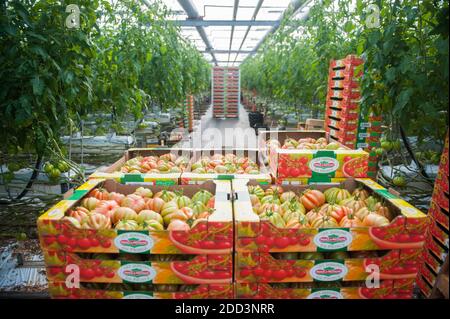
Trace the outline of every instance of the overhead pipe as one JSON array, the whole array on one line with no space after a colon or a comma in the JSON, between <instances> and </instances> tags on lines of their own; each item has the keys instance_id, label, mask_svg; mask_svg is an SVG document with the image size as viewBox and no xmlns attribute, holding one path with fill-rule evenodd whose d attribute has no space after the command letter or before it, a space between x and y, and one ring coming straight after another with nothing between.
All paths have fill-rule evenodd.
<instances>
[{"instance_id":1,"label":"overhead pipe","mask_svg":"<svg viewBox=\"0 0 450 319\"><path fill-rule=\"evenodd\" d=\"M183 9L186 13L189 19L202 19L194 5L191 0L178 0L178 2ZM203 27L201 26L196 26L196 29L205 44L206 48L206 52L207 50L211 55L213 61L216 66L218 65L218 64L217 60L213 51L212 52L213 48Z\"/></svg>"}]
</instances>

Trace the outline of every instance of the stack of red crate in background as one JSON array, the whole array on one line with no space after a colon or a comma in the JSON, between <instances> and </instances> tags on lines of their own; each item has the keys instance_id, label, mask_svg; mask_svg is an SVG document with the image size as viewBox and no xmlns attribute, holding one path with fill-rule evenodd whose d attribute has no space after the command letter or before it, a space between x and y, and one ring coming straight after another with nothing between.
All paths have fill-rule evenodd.
<instances>
[{"instance_id":1,"label":"stack of red crate in background","mask_svg":"<svg viewBox=\"0 0 450 319\"><path fill-rule=\"evenodd\" d=\"M235 67L213 67L212 88L213 117L218 118L234 118L238 117L238 112L240 97L240 73L239 68Z\"/></svg>"},{"instance_id":2,"label":"stack of red crate in background","mask_svg":"<svg viewBox=\"0 0 450 319\"><path fill-rule=\"evenodd\" d=\"M376 177L377 159L375 149L379 146L379 142L381 135L381 116L376 116L372 114L362 114L360 107L360 87L359 80L363 72L362 68L364 61L360 58L353 55L349 55L344 59L331 61L329 71L328 93L326 104L325 127L331 138L353 149L361 148L369 153L369 167L368 176L372 178Z\"/></svg>"},{"instance_id":3,"label":"stack of red crate in background","mask_svg":"<svg viewBox=\"0 0 450 319\"><path fill-rule=\"evenodd\" d=\"M428 297L434 294L436 288L442 284L441 281L445 275L447 276L445 285L448 293L448 267L447 274L443 273L446 260L448 265L449 237L449 153L448 132L445 145L441 158L440 165L433 192L432 200L428 214L430 220L430 224L425 245L424 254L424 261L419 272L417 283L423 294Z\"/></svg>"},{"instance_id":4,"label":"stack of red crate in background","mask_svg":"<svg viewBox=\"0 0 450 319\"><path fill-rule=\"evenodd\" d=\"M192 95L188 95L186 98L184 105L185 119L185 125L184 127L188 129L189 133L193 131L194 111L194 98Z\"/></svg>"}]
</instances>

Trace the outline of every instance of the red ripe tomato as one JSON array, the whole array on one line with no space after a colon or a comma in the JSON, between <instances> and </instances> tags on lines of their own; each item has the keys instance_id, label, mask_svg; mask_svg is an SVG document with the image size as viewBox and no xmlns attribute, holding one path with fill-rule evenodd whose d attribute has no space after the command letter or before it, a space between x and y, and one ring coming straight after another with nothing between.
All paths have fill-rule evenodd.
<instances>
[{"instance_id":1,"label":"red ripe tomato","mask_svg":"<svg viewBox=\"0 0 450 319\"><path fill-rule=\"evenodd\" d=\"M248 269L242 269L240 272L240 276L243 278L247 277L251 275L251 271Z\"/></svg>"},{"instance_id":2,"label":"red ripe tomato","mask_svg":"<svg viewBox=\"0 0 450 319\"><path fill-rule=\"evenodd\" d=\"M299 160L300 163L304 165L307 163L308 163L309 160L308 157L301 157Z\"/></svg>"},{"instance_id":3,"label":"red ripe tomato","mask_svg":"<svg viewBox=\"0 0 450 319\"><path fill-rule=\"evenodd\" d=\"M268 252L270 251L270 247L264 244L262 246L261 244L258 248L259 251L262 252Z\"/></svg>"},{"instance_id":4,"label":"red ripe tomato","mask_svg":"<svg viewBox=\"0 0 450 319\"><path fill-rule=\"evenodd\" d=\"M351 156L345 156L344 158L344 162L347 162L353 159L352 158Z\"/></svg>"},{"instance_id":5,"label":"red ripe tomato","mask_svg":"<svg viewBox=\"0 0 450 319\"><path fill-rule=\"evenodd\" d=\"M85 268L80 270L80 274L81 278L89 280L93 279L95 276L96 275L93 269L87 268Z\"/></svg>"},{"instance_id":6,"label":"red ripe tomato","mask_svg":"<svg viewBox=\"0 0 450 319\"><path fill-rule=\"evenodd\" d=\"M286 167L280 166L278 168L278 173L279 177L287 177L288 175L288 169Z\"/></svg>"},{"instance_id":7,"label":"red ripe tomato","mask_svg":"<svg viewBox=\"0 0 450 319\"><path fill-rule=\"evenodd\" d=\"M214 241L209 240L205 240L200 242L200 247L206 249L210 249L215 248L216 244Z\"/></svg>"},{"instance_id":8,"label":"red ripe tomato","mask_svg":"<svg viewBox=\"0 0 450 319\"><path fill-rule=\"evenodd\" d=\"M266 238L264 243L269 247L273 247L274 243L274 238L272 237L268 237Z\"/></svg>"},{"instance_id":9,"label":"red ripe tomato","mask_svg":"<svg viewBox=\"0 0 450 319\"><path fill-rule=\"evenodd\" d=\"M104 248L107 248L111 247L111 242L110 240L106 240L101 242L101 246Z\"/></svg>"},{"instance_id":10,"label":"red ripe tomato","mask_svg":"<svg viewBox=\"0 0 450 319\"><path fill-rule=\"evenodd\" d=\"M215 243L215 247L219 249L227 249L232 247L231 242L227 241L220 241Z\"/></svg>"},{"instance_id":11,"label":"red ripe tomato","mask_svg":"<svg viewBox=\"0 0 450 319\"><path fill-rule=\"evenodd\" d=\"M283 269L280 269L273 271L272 276L277 280L282 280L287 277L287 272Z\"/></svg>"},{"instance_id":12,"label":"red ripe tomato","mask_svg":"<svg viewBox=\"0 0 450 319\"><path fill-rule=\"evenodd\" d=\"M77 240L74 238L69 238L67 242L67 245L71 247L71 248L75 248L77 245Z\"/></svg>"},{"instance_id":13,"label":"red ripe tomato","mask_svg":"<svg viewBox=\"0 0 450 319\"><path fill-rule=\"evenodd\" d=\"M256 237L255 242L257 245L261 245L265 243L266 239L267 238L263 235L258 235L260 236Z\"/></svg>"},{"instance_id":14,"label":"red ripe tomato","mask_svg":"<svg viewBox=\"0 0 450 319\"><path fill-rule=\"evenodd\" d=\"M310 241L310 239L308 238L304 238L300 240L300 245L305 246L309 245Z\"/></svg>"},{"instance_id":15,"label":"red ripe tomato","mask_svg":"<svg viewBox=\"0 0 450 319\"><path fill-rule=\"evenodd\" d=\"M94 247L98 247L99 245L100 244L98 239L96 238L91 238L90 241L91 246Z\"/></svg>"},{"instance_id":16,"label":"red ripe tomato","mask_svg":"<svg viewBox=\"0 0 450 319\"><path fill-rule=\"evenodd\" d=\"M307 174L308 172L308 167L304 166L300 166L299 169L299 175L303 175L302 176Z\"/></svg>"},{"instance_id":17,"label":"red ripe tomato","mask_svg":"<svg viewBox=\"0 0 450 319\"><path fill-rule=\"evenodd\" d=\"M59 244L63 245L67 243L68 238L65 236L61 234L62 235L58 235L56 239Z\"/></svg>"},{"instance_id":18,"label":"red ripe tomato","mask_svg":"<svg viewBox=\"0 0 450 319\"><path fill-rule=\"evenodd\" d=\"M276 237L275 240L275 246L279 248L283 248L287 247L290 243L290 239L287 237Z\"/></svg>"},{"instance_id":19,"label":"red ripe tomato","mask_svg":"<svg viewBox=\"0 0 450 319\"><path fill-rule=\"evenodd\" d=\"M82 238L77 240L77 245L82 249L87 249L91 247L91 243L89 239L87 238Z\"/></svg>"},{"instance_id":20,"label":"red ripe tomato","mask_svg":"<svg viewBox=\"0 0 450 319\"><path fill-rule=\"evenodd\" d=\"M250 238L244 238L240 239L241 244L244 246L246 246L252 243L252 239Z\"/></svg>"},{"instance_id":21,"label":"red ripe tomato","mask_svg":"<svg viewBox=\"0 0 450 319\"><path fill-rule=\"evenodd\" d=\"M263 275L266 281L270 280L271 276L272 278L273 272L271 269L266 269L265 271L264 269L264 273Z\"/></svg>"},{"instance_id":22,"label":"red ripe tomato","mask_svg":"<svg viewBox=\"0 0 450 319\"><path fill-rule=\"evenodd\" d=\"M101 268L97 267L95 268L93 268L93 270L96 276L100 277L103 276L103 270Z\"/></svg>"},{"instance_id":23,"label":"red ripe tomato","mask_svg":"<svg viewBox=\"0 0 450 319\"><path fill-rule=\"evenodd\" d=\"M299 169L295 167L291 167L289 170L289 173L291 177L298 177L300 175L300 171Z\"/></svg>"},{"instance_id":24,"label":"red ripe tomato","mask_svg":"<svg viewBox=\"0 0 450 319\"><path fill-rule=\"evenodd\" d=\"M260 277L264 275L264 269L260 267L258 267L253 270L253 274L258 277Z\"/></svg>"},{"instance_id":25,"label":"red ripe tomato","mask_svg":"<svg viewBox=\"0 0 450 319\"><path fill-rule=\"evenodd\" d=\"M305 277L306 275L306 271L304 269L300 268L296 270L296 277L301 278Z\"/></svg>"},{"instance_id":26,"label":"red ripe tomato","mask_svg":"<svg viewBox=\"0 0 450 319\"><path fill-rule=\"evenodd\" d=\"M44 242L46 245L50 245L54 243L56 239L55 236L48 236L44 238Z\"/></svg>"},{"instance_id":27,"label":"red ripe tomato","mask_svg":"<svg viewBox=\"0 0 450 319\"><path fill-rule=\"evenodd\" d=\"M108 272L104 275L108 278L113 278L115 275L115 273L111 271L112 272Z\"/></svg>"}]
</instances>

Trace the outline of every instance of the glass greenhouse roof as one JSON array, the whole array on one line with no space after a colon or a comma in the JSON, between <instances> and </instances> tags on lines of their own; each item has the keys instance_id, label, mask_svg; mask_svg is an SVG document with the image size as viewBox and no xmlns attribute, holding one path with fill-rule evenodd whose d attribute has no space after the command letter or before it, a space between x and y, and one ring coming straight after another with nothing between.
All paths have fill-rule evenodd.
<instances>
[{"instance_id":1,"label":"glass greenhouse roof","mask_svg":"<svg viewBox=\"0 0 450 319\"><path fill-rule=\"evenodd\" d=\"M180 26L182 35L188 40L195 44L198 50L202 52L207 60L214 64L222 66L237 66L250 54L255 52L264 38L271 30L276 28L286 9L291 5L296 11L296 18L301 18L308 12L310 0L161 0L173 12L171 19ZM142 0L143 3L150 4L158 0Z\"/></svg>"}]
</instances>

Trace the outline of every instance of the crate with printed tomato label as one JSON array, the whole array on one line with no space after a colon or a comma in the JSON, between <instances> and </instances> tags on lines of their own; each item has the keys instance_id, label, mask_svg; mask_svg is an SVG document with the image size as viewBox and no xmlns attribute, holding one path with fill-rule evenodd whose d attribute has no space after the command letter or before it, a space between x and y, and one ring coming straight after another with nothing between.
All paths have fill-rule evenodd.
<instances>
[{"instance_id":1,"label":"crate with printed tomato label","mask_svg":"<svg viewBox=\"0 0 450 319\"><path fill-rule=\"evenodd\" d=\"M124 185L112 180L96 180L92 179L68 194L65 199L58 203L38 218L37 224L40 242L43 250L58 250L70 252L105 253L168 254L231 254L233 246L233 216L231 198L231 183L227 181L210 181L203 184L201 188L195 185L155 186Z\"/></svg>"},{"instance_id":2,"label":"crate with printed tomato label","mask_svg":"<svg viewBox=\"0 0 450 319\"><path fill-rule=\"evenodd\" d=\"M430 266L429 266L425 263L423 263L420 267L419 271L421 276L427 280L425 281L427 281L433 285L436 281L437 275L431 268Z\"/></svg>"},{"instance_id":3,"label":"crate with printed tomato label","mask_svg":"<svg viewBox=\"0 0 450 319\"><path fill-rule=\"evenodd\" d=\"M326 110L326 115L327 117L331 117L341 119L343 118L351 120L358 120L359 116L359 112L358 109L344 109L328 107Z\"/></svg>"},{"instance_id":4,"label":"crate with printed tomato label","mask_svg":"<svg viewBox=\"0 0 450 319\"><path fill-rule=\"evenodd\" d=\"M417 209L370 179L349 179L339 184L291 185L282 186L276 185L269 186L259 185L242 180L233 180L235 223L235 249L239 252L304 252L344 250L349 251L402 249L421 249L424 244L426 231L429 224L427 216Z\"/></svg>"},{"instance_id":5,"label":"crate with printed tomato label","mask_svg":"<svg viewBox=\"0 0 450 319\"><path fill-rule=\"evenodd\" d=\"M416 282L417 286L425 297L429 297L431 294L433 289L433 285L427 282L425 278L420 275L419 275L416 280Z\"/></svg>"},{"instance_id":6,"label":"crate with printed tomato label","mask_svg":"<svg viewBox=\"0 0 450 319\"><path fill-rule=\"evenodd\" d=\"M449 229L449 213L444 210L433 200L432 200L430 204L429 213L430 216L445 229Z\"/></svg>"},{"instance_id":7,"label":"crate with printed tomato label","mask_svg":"<svg viewBox=\"0 0 450 319\"><path fill-rule=\"evenodd\" d=\"M347 55L345 58L337 60L332 60L330 63L330 68L334 69L339 68L347 68L352 66L355 67L363 64L364 60L356 55Z\"/></svg>"},{"instance_id":8,"label":"crate with printed tomato label","mask_svg":"<svg viewBox=\"0 0 450 319\"><path fill-rule=\"evenodd\" d=\"M350 88L348 89L333 89L329 88L327 94L327 99L342 99L359 100L361 97L361 93L359 89Z\"/></svg>"},{"instance_id":9,"label":"crate with printed tomato label","mask_svg":"<svg viewBox=\"0 0 450 319\"><path fill-rule=\"evenodd\" d=\"M365 282L338 282L294 283L235 283L235 295L237 299L411 299L413 295L414 280L408 279L401 279L399 280L382 280L378 286L368 287Z\"/></svg>"},{"instance_id":10,"label":"crate with printed tomato label","mask_svg":"<svg viewBox=\"0 0 450 319\"><path fill-rule=\"evenodd\" d=\"M316 281L325 282L348 281L362 281L376 277L382 280L387 279L414 279L417 275L422 255L422 249L405 249L401 250L371 251L363 251L347 252L343 251L331 252L276 253L256 252L235 252L235 280L239 283L266 282L311 282ZM289 242L283 243L284 237L274 238L275 246L281 243L283 248Z\"/></svg>"},{"instance_id":11,"label":"crate with printed tomato label","mask_svg":"<svg viewBox=\"0 0 450 319\"><path fill-rule=\"evenodd\" d=\"M425 249L424 248L423 255L423 260L435 273L439 273L440 270L444 263L444 262L435 257L434 254L429 251Z\"/></svg>"},{"instance_id":12,"label":"crate with printed tomato label","mask_svg":"<svg viewBox=\"0 0 450 319\"><path fill-rule=\"evenodd\" d=\"M426 237L425 245L425 249L433 253L440 261L444 262L446 257L448 256L448 247L442 244L436 239L431 235L430 235Z\"/></svg>"},{"instance_id":13,"label":"crate with printed tomato label","mask_svg":"<svg viewBox=\"0 0 450 319\"><path fill-rule=\"evenodd\" d=\"M113 179L121 183L128 184L136 184L143 183L151 185L176 185L180 183L181 172L185 170L193 154L193 150L186 148L169 148L161 147L159 148L133 148L126 151L122 157L113 164L106 168L99 169L89 176L90 179Z\"/></svg>"},{"instance_id":14,"label":"crate with printed tomato label","mask_svg":"<svg viewBox=\"0 0 450 319\"><path fill-rule=\"evenodd\" d=\"M357 79L350 77L329 77L328 84L328 88L335 89L356 89L360 87L360 84Z\"/></svg>"},{"instance_id":15,"label":"crate with printed tomato label","mask_svg":"<svg viewBox=\"0 0 450 319\"><path fill-rule=\"evenodd\" d=\"M49 291L51 298L56 299L232 299L234 296L234 286L230 284L224 284L210 285L206 284L194 285L185 284L181 285L159 284L143 284L127 283L123 284L109 283L81 283L78 288L69 286L64 282L57 282L49 281Z\"/></svg>"},{"instance_id":16,"label":"crate with printed tomato label","mask_svg":"<svg viewBox=\"0 0 450 319\"><path fill-rule=\"evenodd\" d=\"M218 255L177 255L133 254L75 253L52 251L44 251L44 256L49 281L64 282L72 277L75 272L80 274L80 282L107 283L139 283L168 284L232 284L232 254Z\"/></svg>"},{"instance_id":17,"label":"crate with printed tomato label","mask_svg":"<svg viewBox=\"0 0 450 319\"><path fill-rule=\"evenodd\" d=\"M347 110L358 111L360 106L360 104L359 99L352 99L348 97L337 98L333 98L329 96L326 101L326 107L329 108L334 108L343 110Z\"/></svg>"},{"instance_id":18,"label":"crate with printed tomato label","mask_svg":"<svg viewBox=\"0 0 450 319\"><path fill-rule=\"evenodd\" d=\"M198 149L194 151L194 155L185 171L181 176L181 184L186 185L199 185L212 179L224 180L243 179L248 179L256 181L261 184L272 184L272 176L258 155L259 151L255 148L230 149L226 148L218 149L206 149Z\"/></svg>"},{"instance_id":19,"label":"crate with printed tomato label","mask_svg":"<svg viewBox=\"0 0 450 319\"><path fill-rule=\"evenodd\" d=\"M325 125L336 128L342 130L350 131L354 131L356 134L358 127L358 121L357 119L353 120L347 119L343 119L335 118L330 116L326 118Z\"/></svg>"},{"instance_id":20,"label":"crate with printed tomato label","mask_svg":"<svg viewBox=\"0 0 450 319\"><path fill-rule=\"evenodd\" d=\"M429 233L443 245L446 247L449 247L449 231L439 224L437 223L431 223L429 229Z\"/></svg>"},{"instance_id":21,"label":"crate with printed tomato label","mask_svg":"<svg viewBox=\"0 0 450 319\"><path fill-rule=\"evenodd\" d=\"M264 161L264 155L268 156L268 164L270 171L274 177L277 184L326 183L340 181L350 177L367 177L368 159L369 154L361 150L353 150L336 141L330 139L324 131L264 131L260 133L259 141L261 156Z\"/></svg>"}]
</instances>

